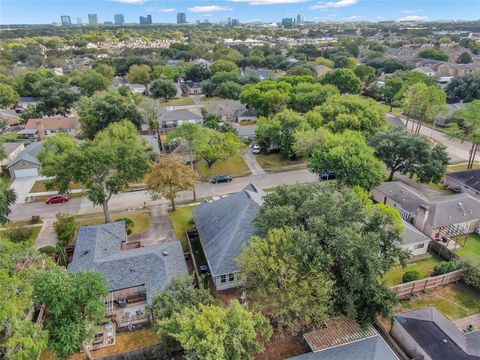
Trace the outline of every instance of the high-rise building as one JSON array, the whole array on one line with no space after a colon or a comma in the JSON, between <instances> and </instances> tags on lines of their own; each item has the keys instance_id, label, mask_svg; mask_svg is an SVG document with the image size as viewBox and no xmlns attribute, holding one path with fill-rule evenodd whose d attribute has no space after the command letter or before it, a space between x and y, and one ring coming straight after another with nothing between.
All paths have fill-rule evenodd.
<instances>
[{"instance_id":1,"label":"high-rise building","mask_svg":"<svg viewBox=\"0 0 480 360\"><path fill-rule=\"evenodd\" d=\"M284 28L293 28L295 27L296 19L293 17L289 18L283 18L281 22L281 23Z\"/></svg>"},{"instance_id":2,"label":"high-rise building","mask_svg":"<svg viewBox=\"0 0 480 360\"><path fill-rule=\"evenodd\" d=\"M150 15L145 16L147 17L141 16L139 18L140 21L139 21L141 25L151 25L152 23L152 16Z\"/></svg>"},{"instance_id":3,"label":"high-rise building","mask_svg":"<svg viewBox=\"0 0 480 360\"><path fill-rule=\"evenodd\" d=\"M98 24L98 18L97 14L88 14L88 22L89 26L97 26Z\"/></svg>"},{"instance_id":4,"label":"high-rise building","mask_svg":"<svg viewBox=\"0 0 480 360\"><path fill-rule=\"evenodd\" d=\"M177 14L177 24L186 24L187 22L186 17L186 13L182 12L178 13Z\"/></svg>"},{"instance_id":5,"label":"high-rise building","mask_svg":"<svg viewBox=\"0 0 480 360\"><path fill-rule=\"evenodd\" d=\"M233 19L229 17L227 19L227 23L229 27L236 27L240 25L239 20L234 18Z\"/></svg>"},{"instance_id":6,"label":"high-rise building","mask_svg":"<svg viewBox=\"0 0 480 360\"><path fill-rule=\"evenodd\" d=\"M114 17L114 24L119 26L123 26L125 24L124 15L125 14L115 14Z\"/></svg>"},{"instance_id":7,"label":"high-rise building","mask_svg":"<svg viewBox=\"0 0 480 360\"><path fill-rule=\"evenodd\" d=\"M304 22L304 16L300 14L297 14L296 21L296 25L302 25Z\"/></svg>"},{"instance_id":8,"label":"high-rise building","mask_svg":"<svg viewBox=\"0 0 480 360\"><path fill-rule=\"evenodd\" d=\"M82 25L82 20L79 16L77 19L76 17L76 24L80 26Z\"/></svg>"},{"instance_id":9,"label":"high-rise building","mask_svg":"<svg viewBox=\"0 0 480 360\"><path fill-rule=\"evenodd\" d=\"M70 26L72 25L71 18L71 17L67 15L63 15L62 17L61 15L61 22L62 26Z\"/></svg>"}]
</instances>

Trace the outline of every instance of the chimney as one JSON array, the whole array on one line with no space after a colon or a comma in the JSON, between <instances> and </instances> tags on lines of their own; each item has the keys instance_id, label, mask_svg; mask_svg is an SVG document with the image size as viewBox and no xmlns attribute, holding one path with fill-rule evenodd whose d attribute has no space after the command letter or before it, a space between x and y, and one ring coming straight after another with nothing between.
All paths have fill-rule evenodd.
<instances>
[{"instance_id":1,"label":"chimney","mask_svg":"<svg viewBox=\"0 0 480 360\"><path fill-rule=\"evenodd\" d=\"M414 224L416 228L423 232L424 232L429 213L429 207L425 205L420 205L416 212L415 220Z\"/></svg>"}]
</instances>

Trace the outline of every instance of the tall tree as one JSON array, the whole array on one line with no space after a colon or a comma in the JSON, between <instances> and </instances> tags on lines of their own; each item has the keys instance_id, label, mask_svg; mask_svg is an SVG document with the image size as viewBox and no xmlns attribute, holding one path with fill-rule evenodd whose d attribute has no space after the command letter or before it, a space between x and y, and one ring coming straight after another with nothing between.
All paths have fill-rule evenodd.
<instances>
[{"instance_id":1,"label":"tall tree","mask_svg":"<svg viewBox=\"0 0 480 360\"><path fill-rule=\"evenodd\" d=\"M310 234L304 230L285 227L287 228L270 229L264 237L253 237L237 260L241 276L245 279L244 288L246 292L248 301L254 309L258 310L270 318L280 330L287 329L295 333L306 328L314 328L320 326L331 315L332 291L333 283L330 275L324 271L329 266L329 257L325 254L318 254L317 264L310 266L303 259L304 254L298 253L299 248L305 251L304 247L310 240ZM263 264L260 268L257 264Z\"/></svg>"},{"instance_id":2,"label":"tall tree","mask_svg":"<svg viewBox=\"0 0 480 360\"><path fill-rule=\"evenodd\" d=\"M41 81L38 86L39 100L36 106L36 110L41 112L44 115L49 116L60 115L65 116L69 114L73 105L78 98L78 96L65 84L49 78Z\"/></svg>"},{"instance_id":3,"label":"tall tree","mask_svg":"<svg viewBox=\"0 0 480 360\"><path fill-rule=\"evenodd\" d=\"M244 144L239 139L237 135L232 133L223 133L219 131L207 128L203 128L200 140L194 143L194 150L197 157L204 160L209 168L218 160L227 158L239 154L244 148Z\"/></svg>"},{"instance_id":4,"label":"tall tree","mask_svg":"<svg viewBox=\"0 0 480 360\"><path fill-rule=\"evenodd\" d=\"M175 211L175 199L177 198L180 191L194 189L195 185L198 181L198 174L182 161L184 160L180 157L175 155L162 156L160 162L153 165L149 173L147 173L144 180L148 188L152 193L154 197L162 196L171 201L172 211Z\"/></svg>"},{"instance_id":5,"label":"tall tree","mask_svg":"<svg viewBox=\"0 0 480 360\"><path fill-rule=\"evenodd\" d=\"M156 99L161 98L162 98L166 101L170 98L175 97L177 93L177 89L172 81L164 80L161 79L153 81L149 88L149 95Z\"/></svg>"},{"instance_id":6,"label":"tall tree","mask_svg":"<svg viewBox=\"0 0 480 360\"><path fill-rule=\"evenodd\" d=\"M95 92L100 91L106 90L110 85L110 80L104 76L100 73L96 71L90 69L85 71L78 75L78 79L76 81L80 89L82 95L87 96L92 96Z\"/></svg>"},{"instance_id":7,"label":"tall tree","mask_svg":"<svg viewBox=\"0 0 480 360\"><path fill-rule=\"evenodd\" d=\"M87 189L87 198L96 205L102 205L105 218L105 222L110 222L110 216L108 208L108 203L112 196L126 189L131 182L139 181L148 170L149 162L146 154L147 146L139 136L133 124L127 121L122 121L110 125L98 134L92 142L88 140L79 144L72 138L62 134L47 139L39 155L40 160L43 166L43 173L48 176L54 176L53 183L59 186L61 191L67 191L71 182L81 183L84 189Z\"/></svg>"},{"instance_id":8,"label":"tall tree","mask_svg":"<svg viewBox=\"0 0 480 360\"><path fill-rule=\"evenodd\" d=\"M462 100L465 102L469 102L480 98L480 74L476 73L468 74L464 76L458 77L452 80L447 86L446 90L450 99L454 99L458 101Z\"/></svg>"},{"instance_id":9,"label":"tall tree","mask_svg":"<svg viewBox=\"0 0 480 360\"><path fill-rule=\"evenodd\" d=\"M313 151L309 161L309 169L313 172L319 174L330 172L334 172L338 183L349 186L358 186L368 190L382 183L384 179L385 167L383 163L374 156L374 149L367 145L363 136L357 132L347 130L343 133L329 135L323 142L319 143Z\"/></svg>"},{"instance_id":10,"label":"tall tree","mask_svg":"<svg viewBox=\"0 0 480 360\"><path fill-rule=\"evenodd\" d=\"M195 146L198 141L203 141L202 137L206 134L199 125L190 123L186 123L179 126L169 133L167 138L167 142L172 145L172 144L179 143L184 146L185 150L189 155L189 161L193 170L194 168L194 162Z\"/></svg>"},{"instance_id":11,"label":"tall tree","mask_svg":"<svg viewBox=\"0 0 480 360\"><path fill-rule=\"evenodd\" d=\"M128 81L131 83L146 85L149 83L150 79L150 75L151 69L149 65L132 65L129 69L127 76Z\"/></svg>"},{"instance_id":12,"label":"tall tree","mask_svg":"<svg viewBox=\"0 0 480 360\"><path fill-rule=\"evenodd\" d=\"M355 74L351 69L344 68L340 68L333 71L329 72L323 76L320 80L322 84L330 84L336 86L342 94L358 94L361 92L361 88L362 82Z\"/></svg>"},{"instance_id":13,"label":"tall tree","mask_svg":"<svg viewBox=\"0 0 480 360\"><path fill-rule=\"evenodd\" d=\"M399 172L404 175L409 174L419 175L420 174L435 172L439 174L432 179L429 178L427 182L435 180L439 181L444 176L448 162L448 155L445 153L443 157L447 161L434 161L436 156L442 151L440 147L431 148L429 141L425 138L418 135L409 133L402 129L395 129L390 131L379 133L372 137L369 142L371 146L375 148L375 155L382 160L390 171L388 180L391 181L395 173ZM425 176L418 180L426 180ZM435 165L435 169L430 168Z\"/></svg>"},{"instance_id":14,"label":"tall tree","mask_svg":"<svg viewBox=\"0 0 480 360\"><path fill-rule=\"evenodd\" d=\"M6 182L0 179L0 224L4 224L9 221L8 217L11 212L11 206L15 203L16 199L16 195L13 189L10 189ZM1 142L0 146L2 146Z\"/></svg>"},{"instance_id":15,"label":"tall tree","mask_svg":"<svg viewBox=\"0 0 480 360\"><path fill-rule=\"evenodd\" d=\"M291 101L290 106L295 110L303 113L307 112L311 110L315 107L321 105L331 96L340 94L338 90L335 86L331 85L312 84L306 83L301 83L293 88Z\"/></svg>"},{"instance_id":16,"label":"tall tree","mask_svg":"<svg viewBox=\"0 0 480 360\"><path fill-rule=\"evenodd\" d=\"M34 296L37 304L45 304L48 309L47 316L45 320L45 328L48 332L48 340L49 348L55 351L59 356L66 357L79 350L83 342L94 335L94 325L100 323L105 315L105 309L104 299L107 294L107 284L102 274L94 271L71 273L63 268L58 267L40 272L34 279Z\"/></svg>"},{"instance_id":17,"label":"tall tree","mask_svg":"<svg viewBox=\"0 0 480 360\"><path fill-rule=\"evenodd\" d=\"M403 80L398 77L391 77L386 80L384 85L381 89L380 92L383 99L390 107L390 113L393 108L394 102L399 100L398 95L403 86Z\"/></svg>"},{"instance_id":18,"label":"tall tree","mask_svg":"<svg viewBox=\"0 0 480 360\"><path fill-rule=\"evenodd\" d=\"M19 95L18 94L13 87L8 84L2 83L0 83L0 106L1 108L5 108L16 105L19 99Z\"/></svg>"}]
</instances>

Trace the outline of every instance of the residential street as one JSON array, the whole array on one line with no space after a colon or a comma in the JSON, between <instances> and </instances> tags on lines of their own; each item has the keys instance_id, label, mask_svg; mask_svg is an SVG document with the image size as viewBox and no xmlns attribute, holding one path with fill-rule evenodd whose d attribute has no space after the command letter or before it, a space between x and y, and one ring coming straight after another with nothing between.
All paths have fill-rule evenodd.
<instances>
[{"instance_id":1,"label":"residential street","mask_svg":"<svg viewBox=\"0 0 480 360\"><path fill-rule=\"evenodd\" d=\"M318 177L307 170L299 170L285 172L261 175L253 175L246 177L235 178L232 182L220 184L200 183L196 188L197 197L200 198L212 196L219 196L239 191L250 183L253 183L262 188L270 188L285 184L305 183L310 182L317 181ZM58 213L69 213L77 215L102 212L101 206L93 206L91 202L86 198L73 198L68 203L47 205L43 202L39 202L23 204L16 204L12 206L12 213L10 217L11 221L16 221L29 219L33 215L39 215L43 218L53 218ZM166 200L162 199L152 201L148 192L144 191L123 193L113 196L109 203L109 207L111 211L133 209L143 207L145 203L149 205L166 203ZM178 200L188 200L192 199L192 191L183 192Z\"/></svg>"}]
</instances>

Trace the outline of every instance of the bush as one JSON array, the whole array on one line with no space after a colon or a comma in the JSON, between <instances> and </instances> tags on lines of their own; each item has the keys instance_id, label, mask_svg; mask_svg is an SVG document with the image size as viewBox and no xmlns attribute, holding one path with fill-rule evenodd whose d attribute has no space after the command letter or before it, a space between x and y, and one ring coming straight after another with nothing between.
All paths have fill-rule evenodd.
<instances>
[{"instance_id":1,"label":"bush","mask_svg":"<svg viewBox=\"0 0 480 360\"><path fill-rule=\"evenodd\" d=\"M421 278L420 273L417 271L408 271L403 274L402 282L405 283L418 280Z\"/></svg>"},{"instance_id":2,"label":"bush","mask_svg":"<svg viewBox=\"0 0 480 360\"><path fill-rule=\"evenodd\" d=\"M129 218L120 218L116 220L117 222L122 221L126 222L125 223L125 228L128 236L129 235L133 232L134 224L134 222Z\"/></svg>"},{"instance_id":3,"label":"bush","mask_svg":"<svg viewBox=\"0 0 480 360\"><path fill-rule=\"evenodd\" d=\"M29 227L15 227L15 228L11 230L8 232L8 236L9 240L15 243L25 242L26 241L31 237L33 233L33 229Z\"/></svg>"},{"instance_id":4,"label":"bush","mask_svg":"<svg viewBox=\"0 0 480 360\"><path fill-rule=\"evenodd\" d=\"M43 247L38 249L38 250L40 253L47 254L55 254L57 253L57 249L54 247L50 246L47 246Z\"/></svg>"},{"instance_id":5,"label":"bush","mask_svg":"<svg viewBox=\"0 0 480 360\"><path fill-rule=\"evenodd\" d=\"M68 214L62 214L60 213L55 216L57 220L54 224L54 228L57 234L58 240L59 245L64 247L68 245L72 240L75 234L77 227L74 217Z\"/></svg>"},{"instance_id":6,"label":"bush","mask_svg":"<svg viewBox=\"0 0 480 360\"><path fill-rule=\"evenodd\" d=\"M432 275L435 276L449 273L459 269L463 266L462 265L461 263L457 261L444 261L434 267L434 271Z\"/></svg>"},{"instance_id":7,"label":"bush","mask_svg":"<svg viewBox=\"0 0 480 360\"><path fill-rule=\"evenodd\" d=\"M465 277L465 283L477 289L480 289L480 267L470 267Z\"/></svg>"},{"instance_id":8,"label":"bush","mask_svg":"<svg viewBox=\"0 0 480 360\"><path fill-rule=\"evenodd\" d=\"M41 217L38 215L32 215L31 219L29 220L29 224L37 224L41 223Z\"/></svg>"}]
</instances>

